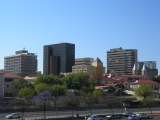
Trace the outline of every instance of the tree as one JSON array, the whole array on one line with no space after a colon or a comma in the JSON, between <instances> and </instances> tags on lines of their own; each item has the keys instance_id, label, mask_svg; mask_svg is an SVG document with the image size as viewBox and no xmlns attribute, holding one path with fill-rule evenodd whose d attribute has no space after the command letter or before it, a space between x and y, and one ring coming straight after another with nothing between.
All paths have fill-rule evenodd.
<instances>
[{"instance_id":1,"label":"tree","mask_svg":"<svg viewBox=\"0 0 160 120\"><path fill-rule=\"evenodd\" d=\"M23 98L28 99L32 98L35 93L35 91L29 88L26 87L21 89L20 88L19 93Z\"/></svg>"},{"instance_id":2,"label":"tree","mask_svg":"<svg viewBox=\"0 0 160 120\"><path fill-rule=\"evenodd\" d=\"M46 113L45 115L46 109L49 105L50 106L54 99L51 94L50 91L43 91L43 92L34 97L33 96L32 102L38 107L42 109L43 109L44 114L44 118L46 118Z\"/></svg>"},{"instance_id":3,"label":"tree","mask_svg":"<svg viewBox=\"0 0 160 120\"><path fill-rule=\"evenodd\" d=\"M27 102L23 99L16 99L16 103L15 103L17 107L22 113L22 120L23 120L23 117L26 110L27 108L28 110L29 106L28 102Z\"/></svg>"},{"instance_id":4,"label":"tree","mask_svg":"<svg viewBox=\"0 0 160 120\"><path fill-rule=\"evenodd\" d=\"M155 76L151 77L151 81L152 80L156 82L160 83L160 74L159 76Z\"/></svg>"},{"instance_id":5,"label":"tree","mask_svg":"<svg viewBox=\"0 0 160 120\"><path fill-rule=\"evenodd\" d=\"M28 83L24 78L20 78L16 81L12 81L11 83L11 87L17 91L18 93L20 89L27 87L32 89L35 87L30 83Z\"/></svg>"},{"instance_id":6,"label":"tree","mask_svg":"<svg viewBox=\"0 0 160 120\"><path fill-rule=\"evenodd\" d=\"M71 95L67 96L66 95L63 99L63 103L62 104L67 107L70 108L71 108L72 112L72 117L73 115L73 109L78 107L80 103L79 96Z\"/></svg>"},{"instance_id":7,"label":"tree","mask_svg":"<svg viewBox=\"0 0 160 120\"><path fill-rule=\"evenodd\" d=\"M34 82L35 85L42 83L45 83L51 86L57 84L58 80L58 77L57 76L52 74L48 75L43 75L39 74L37 77L37 78Z\"/></svg>"},{"instance_id":8,"label":"tree","mask_svg":"<svg viewBox=\"0 0 160 120\"><path fill-rule=\"evenodd\" d=\"M100 90L94 90L93 92L93 96L96 97L101 97L103 95L103 91L99 89Z\"/></svg>"},{"instance_id":9,"label":"tree","mask_svg":"<svg viewBox=\"0 0 160 120\"><path fill-rule=\"evenodd\" d=\"M92 114L92 109L91 108L95 102L95 100L93 94L90 92L87 93L83 92L81 94L81 99L84 104L88 105L88 106L90 110L91 116Z\"/></svg>"},{"instance_id":10,"label":"tree","mask_svg":"<svg viewBox=\"0 0 160 120\"><path fill-rule=\"evenodd\" d=\"M53 85L55 86L51 86L50 91L52 95L56 97L60 96L65 95L66 86L62 85Z\"/></svg>"},{"instance_id":11,"label":"tree","mask_svg":"<svg viewBox=\"0 0 160 120\"><path fill-rule=\"evenodd\" d=\"M44 92L42 91L50 90L50 86L48 84L44 83L40 83L35 85L35 90L37 93L38 94Z\"/></svg>"},{"instance_id":12,"label":"tree","mask_svg":"<svg viewBox=\"0 0 160 120\"><path fill-rule=\"evenodd\" d=\"M99 89L100 90L94 90L93 93L93 97L94 97L96 102L98 103L99 98L102 97L103 93L103 91Z\"/></svg>"},{"instance_id":13,"label":"tree","mask_svg":"<svg viewBox=\"0 0 160 120\"><path fill-rule=\"evenodd\" d=\"M88 87L90 86L89 81L89 74L84 72L82 72L78 73L70 74L62 78L61 79L61 80L65 86L67 86L68 89L75 89L79 90L82 89L83 86Z\"/></svg>"},{"instance_id":14,"label":"tree","mask_svg":"<svg viewBox=\"0 0 160 120\"><path fill-rule=\"evenodd\" d=\"M141 85L141 86L137 88L134 90L135 94L135 95L142 96L145 100L146 98L146 97L151 95L153 91L153 89L147 85Z\"/></svg>"},{"instance_id":15,"label":"tree","mask_svg":"<svg viewBox=\"0 0 160 120\"><path fill-rule=\"evenodd\" d=\"M111 110L112 114L114 114L113 107L114 106L119 104L120 102L120 100L115 97L114 93L104 92L100 100L101 105L102 104L106 104L109 108Z\"/></svg>"},{"instance_id":16,"label":"tree","mask_svg":"<svg viewBox=\"0 0 160 120\"><path fill-rule=\"evenodd\" d=\"M95 85L102 85L101 81L102 75L98 73L96 73L92 75L91 78L95 83Z\"/></svg>"},{"instance_id":17,"label":"tree","mask_svg":"<svg viewBox=\"0 0 160 120\"><path fill-rule=\"evenodd\" d=\"M157 100L154 100L154 98L150 96L148 97L147 98L142 100L142 104L147 107L149 107L149 108L151 112L152 115L152 108L151 107L155 106L159 103L158 102Z\"/></svg>"}]
</instances>

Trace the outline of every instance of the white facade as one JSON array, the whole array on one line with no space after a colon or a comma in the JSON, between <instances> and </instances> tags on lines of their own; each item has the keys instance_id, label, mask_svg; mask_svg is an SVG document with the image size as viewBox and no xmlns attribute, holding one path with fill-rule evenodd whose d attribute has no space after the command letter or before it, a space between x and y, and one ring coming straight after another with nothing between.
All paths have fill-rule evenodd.
<instances>
[{"instance_id":1,"label":"white facade","mask_svg":"<svg viewBox=\"0 0 160 120\"><path fill-rule=\"evenodd\" d=\"M88 58L90 57L86 58L76 58L75 61L75 65L92 65L93 61L94 63L94 58Z\"/></svg>"}]
</instances>

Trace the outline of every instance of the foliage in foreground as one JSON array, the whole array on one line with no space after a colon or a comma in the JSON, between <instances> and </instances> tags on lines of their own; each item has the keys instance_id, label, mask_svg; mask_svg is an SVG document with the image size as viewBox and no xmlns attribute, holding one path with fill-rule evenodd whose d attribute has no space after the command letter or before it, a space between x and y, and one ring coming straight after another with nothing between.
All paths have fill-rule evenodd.
<instances>
[{"instance_id":1,"label":"foliage in foreground","mask_svg":"<svg viewBox=\"0 0 160 120\"><path fill-rule=\"evenodd\" d=\"M135 94L135 95L142 96L145 100L146 98L146 97L151 95L153 91L153 89L147 85L141 85L141 86L137 88L134 90Z\"/></svg>"}]
</instances>

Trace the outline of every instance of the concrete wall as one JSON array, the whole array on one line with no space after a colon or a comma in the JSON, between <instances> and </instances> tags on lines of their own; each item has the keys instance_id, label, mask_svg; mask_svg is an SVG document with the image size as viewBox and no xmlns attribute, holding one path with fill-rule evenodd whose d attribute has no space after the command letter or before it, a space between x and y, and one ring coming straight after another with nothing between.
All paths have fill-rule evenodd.
<instances>
[{"instance_id":1,"label":"concrete wall","mask_svg":"<svg viewBox=\"0 0 160 120\"><path fill-rule=\"evenodd\" d=\"M3 95L4 97L4 73L0 73L0 95Z\"/></svg>"}]
</instances>

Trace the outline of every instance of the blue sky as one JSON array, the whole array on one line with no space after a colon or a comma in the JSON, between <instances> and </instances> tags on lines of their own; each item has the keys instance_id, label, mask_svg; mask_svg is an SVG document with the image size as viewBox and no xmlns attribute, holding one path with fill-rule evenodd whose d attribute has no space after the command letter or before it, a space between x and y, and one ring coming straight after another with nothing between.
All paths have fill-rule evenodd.
<instances>
[{"instance_id":1,"label":"blue sky","mask_svg":"<svg viewBox=\"0 0 160 120\"><path fill-rule=\"evenodd\" d=\"M71 43L75 44L76 48L75 53L76 58L89 57L95 58L98 57L100 58L106 68L106 52L113 48L117 48L121 47L124 49L138 49L138 61L157 61L157 67L160 71L160 6L160 0L22 0L5 0L0 2L0 38L1 44L0 51L0 69L4 69L4 56L14 55L15 51L25 49L32 53L37 53L38 57L38 70L41 71L43 70L43 45L55 44L63 42Z\"/></svg>"}]
</instances>

